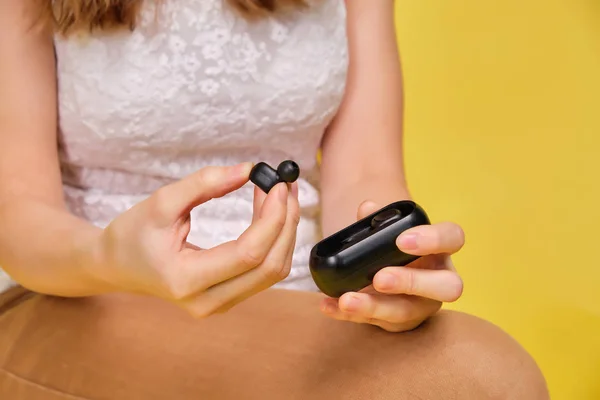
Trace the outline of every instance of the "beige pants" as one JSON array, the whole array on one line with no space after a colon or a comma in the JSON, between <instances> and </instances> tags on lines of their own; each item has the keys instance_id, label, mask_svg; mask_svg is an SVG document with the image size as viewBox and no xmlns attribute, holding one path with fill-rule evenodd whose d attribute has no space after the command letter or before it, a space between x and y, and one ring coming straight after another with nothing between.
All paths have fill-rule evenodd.
<instances>
[{"instance_id":1,"label":"beige pants","mask_svg":"<svg viewBox=\"0 0 600 400\"><path fill-rule=\"evenodd\" d=\"M0 400L60 400L91 399L98 400L279 399L284 400L307 399L454 399L461 400L512 399L535 400L548 398L544 380L532 359L515 341L493 325L460 313L442 312L420 328L408 333L394 334L366 325L335 321L321 315L318 309L319 294L271 290L256 296L226 313L203 320L195 320L170 304L155 299L125 295L109 295L83 299L62 299L31 293L19 287L0 295Z\"/></svg>"}]
</instances>

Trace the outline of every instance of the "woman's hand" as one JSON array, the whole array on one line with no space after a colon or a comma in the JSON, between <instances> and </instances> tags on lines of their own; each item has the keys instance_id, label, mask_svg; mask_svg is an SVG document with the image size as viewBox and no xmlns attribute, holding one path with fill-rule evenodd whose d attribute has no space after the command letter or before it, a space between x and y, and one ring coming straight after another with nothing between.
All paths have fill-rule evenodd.
<instances>
[{"instance_id":1,"label":"woman's hand","mask_svg":"<svg viewBox=\"0 0 600 400\"><path fill-rule=\"evenodd\" d=\"M390 266L381 270L375 275L372 285L357 293L346 293L338 299L326 298L322 304L322 312L336 319L376 325L388 331L399 332L414 329L441 308L443 302L454 302L462 295L463 284L451 261L451 255L460 250L464 244L464 234L461 228L454 223L444 222L431 225L414 227L402 233L397 240L398 246L404 253L423 256L405 267ZM358 218L360 219L378 210L380 206L370 202L364 202L359 209Z\"/></svg>"},{"instance_id":2,"label":"woman's hand","mask_svg":"<svg viewBox=\"0 0 600 400\"><path fill-rule=\"evenodd\" d=\"M190 228L190 211L198 205L236 190L247 182L252 165L247 163L232 167L207 167L179 181L161 188L147 199L116 218L104 231L95 251L97 263L91 267L91 274L117 290L156 296L175 303L197 317L204 317L227 310L236 304L283 279L289 274L299 218L299 207L297 199L297 187L278 183L267 196L255 190L254 214L252 223L238 239L207 249L200 249L186 241Z\"/></svg>"}]
</instances>

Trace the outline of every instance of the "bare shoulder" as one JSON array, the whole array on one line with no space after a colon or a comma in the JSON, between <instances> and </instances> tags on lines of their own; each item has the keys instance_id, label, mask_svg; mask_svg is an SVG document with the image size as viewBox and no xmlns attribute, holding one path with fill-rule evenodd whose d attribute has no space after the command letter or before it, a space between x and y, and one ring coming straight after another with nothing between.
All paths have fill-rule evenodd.
<instances>
[{"instance_id":1,"label":"bare shoulder","mask_svg":"<svg viewBox=\"0 0 600 400\"><path fill-rule=\"evenodd\" d=\"M48 24L43 22L44 8L44 1L38 0L24 0L20 1L4 0L0 0L0 30L3 34L0 38L2 42L3 46L11 39L17 39L26 35L29 37L37 37L51 39L51 30Z\"/></svg>"}]
</instances>

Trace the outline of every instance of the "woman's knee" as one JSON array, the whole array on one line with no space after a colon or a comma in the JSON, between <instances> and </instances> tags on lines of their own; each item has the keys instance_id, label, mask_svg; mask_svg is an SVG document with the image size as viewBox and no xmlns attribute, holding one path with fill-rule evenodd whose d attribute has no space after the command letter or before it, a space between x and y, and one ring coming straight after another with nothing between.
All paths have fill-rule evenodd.
<instances>
[{"instance_id":1,"label":"woman's knee","mask_svg":"<svg viewBox=\"0 0 600 400\"><path fill-rule=\"evenodd\" d=\"M408 382L414 394L423 398L458 399L464 400L473 399L481 400L490 399L510 400L514 399L545 400L549 398L544 377L532 357L510 336L493 324L466 314L448 311L442 311L414 331L400 334L396 354L398 358L409 357L408 367L404 362L403 369L412 375ZM399 382L398 391L402 391L407 382ZM415 346L414 350L408 350L406 346Z\"/></svg>"},{"instance_id":2,"label":"woman's knee","mask_svg":"<svg viewBox=\"0 0 600 400\"><path fill-rule=\"evenodd\" d=\"M284 291L270 291L248 301L224 315L202 321L194 321L172 307L156 300L126 296L104 296L100 299L64 300L38 296L21 315L23 322L16 325L28 328L26 334L19 328L19 346L10 345L17 335L4 335L4 346L11 349L11 359L5 367L36 382L56 388L66 387L79 396L120 391L126 399L151 391L157 399L163 394L180 398L194 398L199 394L219 393L219 398L280 398L400 400L417 398L470 400L503 399L547 400L548 396L544 380L533 359L511 338L497 327L478 318L455 312L441 312L414 331L396 334L371 326L336 321L318 313L319 295ZM36 366L60 364L76 369L29 368L32 357L36 359ZM139 375L124 387L120 377L132 371ZM74 381L103 383L93 387L73 388ZM215 365L223 374L214 375ZM111 355L106 357L106 349L111 349Z\"/></svg>"}]
</instances>

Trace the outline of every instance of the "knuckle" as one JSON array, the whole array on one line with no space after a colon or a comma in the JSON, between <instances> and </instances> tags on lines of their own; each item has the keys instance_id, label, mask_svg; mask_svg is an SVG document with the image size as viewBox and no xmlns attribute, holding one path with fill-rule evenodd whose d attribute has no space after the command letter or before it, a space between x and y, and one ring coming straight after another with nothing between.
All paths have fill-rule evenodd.
<instances>
[{"instance_id":1,"label":"knuckle","mask_svg":"<svg viewBox=\"0 0 600 400\"><path fill-rule=\"evenodd\" d=\"M386 321L396 324L401 324L411 320L413 312L412 313L411 308L403 304L395 309L394 311Z\"/></svg>"},{"instance_id":2,"label":"knuckle","mask_svg":"<svg viewBox=\"0 0 600 400\"><path fill-rule=\"evenodd\" d=\"M285 226L287 217L286 214L282 213L276 217L273 221L273 226L275 231L279 232L282 231Z\"/></svg>"},{"instance_id":3,"label":"knuckle","mask_svg":"<svg viewBox=\"0 0 600 400\"><path fill-rule=\"evenodd\" d=\"M171 202L171 197L169 189L167 186L164 186L155 191L149 200L150 210L151 216L156 217L162 217L167 214L168 207Z\"/></svg>"},{"instance_id":4,"label":"knuckle","mask_svg":"<svg viewBox=\"0 0 600 400\"><path fill-rule=\"evenodd\" d=\"M413 295L417 293L418 289L417 276L416 271L410 268L406 268L402 270L400 282L402 292L409 295Z\"/></svg>"},{"instance_id":5,"label":"knuckle","mask_svg":"<svg viewBox=\"0 0 600 400\"><path fill-rule=\"evenodd\" d=\"M261 264L263 260L263 255L261 251L249 246L240 245L236 248L238 249L238 254L237 259L239 264L240 264L247 269L253 268Z\"/></svg>"},{"instance_id":6,"label":"knuckle","mask_svg":"<svg viewBox=\"0 0 600 400\"><path fill-rule=\"evenodd\" d=\"M296 205L292 211L291 210L290 217L289 215L290 221L294 226L298 226L300 222L301 218L300 211L298 207Z\"/></svg>"},{"instance_id":7,"label":"knuckle","mask_svg":"<svg viewBox=\"0 0 600 400\"><path fill-rule=\"evenodd\" d=\"M283 280L287 278L289 275L291 271L291 263L286 263L282 264L282 267L278 273L279 280Z\"/></svg>"},{"instance_id":8,"label":"knuckle","mask_svg":"<svg viewBox=\"0 0 600 400\"><path fill-rule=\"evenodd\" d=\"M362 313L365 318L371 323L374 321L381 319L385 317L385 309L376 301L367 301L366 307Z\"/></svg>"},{"instance_id":9,"label":"knuckle","mask_svg":"<svg viewBox=\"0 0 600 400\"><path fill-rule=\"evenodd\" d=\"M214 166L208 166L197 172L194 176L194 184L199 187L213 186L221 181L222 181L222 168Z\"/></svg>"},{"instance_id":10,"label":"knuckle","mask_svg":"<svg viewBox=\"0 0 600 400\"><path fill-rule=\"evenodd\" d=\"M271 262L273 263L264 263L261 268L264 274L265 279L269 282L278 282L285 279L289 275L291 267L290 269L286 263Z\"/></svg>"},{"instance_id":11,"label":"knuckle","mask_svg":"<svg viewBox=\"0 0 600 400\"><path fill-rule=\"evenodd\" d=\"M168 268L160 272L161 278L166 295L170 300L177 301L181 301L189 297L192 293L189 283L186 279L182 279L181 274L171 272L175 269Z\"/></svg>"},{"instance_id":12,"label":"knuckle","mask_svg":"<svg viewBox=\"0 0 600 400\"><path fill-rule=\"evenodd\" d=\"M442 232L440 232L440 229L432 229L430 236L430 240L431 250L435 249L439 249L443 246L444 240L444 236Z\"/></svg>"},{"instance_id":13,"label":"knuckle","mask_svg":"<svg viewBox=\"0 0 600 400\"><path fill-rule=\"evenodd\" d=\"M215 168L209 166L202 169L195 174L193 176L193 184L196 186L201 187L205 186L207 182L211 180L211 178L214 174L213 168Z\"/></svg>"},{"instance_id":14,"label":"knuckle","mask_svg":"<svg viewBox=\"0 0 600 400\"><path fill-rule=\"evenodd\" d=\"M179 285L169 283L165 285L166 292L168 299L172 300L173 301L182 301L186 299L189 295L189 292Z\"/></svg>"}]
</instances>

